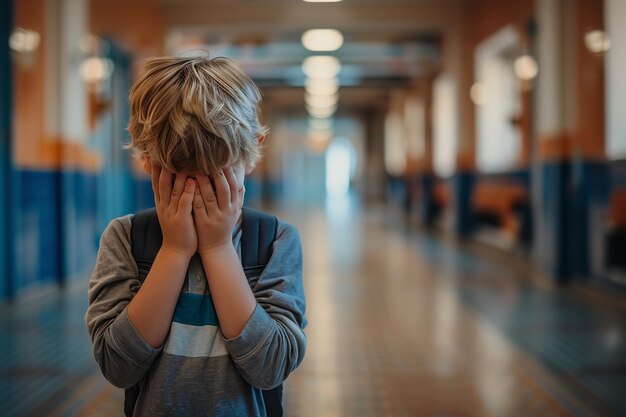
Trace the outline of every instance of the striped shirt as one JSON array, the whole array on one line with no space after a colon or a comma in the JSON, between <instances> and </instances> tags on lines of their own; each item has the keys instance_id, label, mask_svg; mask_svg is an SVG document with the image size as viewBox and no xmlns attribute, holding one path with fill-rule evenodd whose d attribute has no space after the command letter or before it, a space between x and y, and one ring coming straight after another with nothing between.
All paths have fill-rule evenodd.
<instances>
[{"instance_id":1,"label":"striped shirt","mask_svg":"<svg viewBox=\"0 0 626 417\"><path fill-rule=\"evenodd\" d=\"M141 286L137 267L131 252L130 235L132 214L111 221L103 233L95 267L90 279L88 292L89 304L85 319L92 339L94 356L106 378L115 386L125 388L141 384L134 416L266 416L261 389L269 389L280 384L302 361L306 346L306 338L302 330L306 325L300 240L296 228L280 220L271 258L262 274L250 280L257 305L251 317L238 337L226 340L220 330L219 323L200 258L196 256L192 258L173 316L169 333L163 345L156 350L144 340L128 319L126 307ZM241 227L238 223L233 232L233 244L240 254Z\"/></svg>"}]
</instances>

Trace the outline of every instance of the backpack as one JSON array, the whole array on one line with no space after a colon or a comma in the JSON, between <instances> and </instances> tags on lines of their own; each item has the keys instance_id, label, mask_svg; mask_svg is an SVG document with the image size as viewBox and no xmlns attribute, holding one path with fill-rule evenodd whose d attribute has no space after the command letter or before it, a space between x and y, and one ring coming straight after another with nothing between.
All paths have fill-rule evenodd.
<instances>
[{"instance_id":1,"label":"backpack","mask_svg":"<svg viewBox=\"0 0 626 417\"><path fill-rule=\"evenodd\" d=\"M275 240L278 222L277 218L269 214L243 206L242 222L241 253L242 265L247 278L259 275L265 267L271 255L272 245ZM139 270L139 278L143 283L162 244L162 234L155 207L137 213L132 220L131 237L131 243L132 253ZM282 400L283 389L282 384L272 389L262 391L267 415L269 417L283 417ZM139 384L125 390L124 412L126 417L131 417L139 394Z\"/></svg>"}]
</instances>

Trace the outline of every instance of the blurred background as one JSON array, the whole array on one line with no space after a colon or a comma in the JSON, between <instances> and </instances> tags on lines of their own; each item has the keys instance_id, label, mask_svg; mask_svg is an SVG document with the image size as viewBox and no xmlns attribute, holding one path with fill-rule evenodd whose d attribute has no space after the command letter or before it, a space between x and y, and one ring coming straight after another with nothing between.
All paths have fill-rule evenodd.
<instances>
[{"instance_id":1,"label":"blurred background","mask_svg":"<svg viewBox=\"0 0 626 417\"><path fill-rule=\"evenodd\" d=\"M247 180L246 204L267 209L299 227L304 245L308 350L304 363L285 383L286 416L625 416L626 412L626 42L626 0L131 0L3 0L0 4L0 400L3 416L121 416L123 393L106 383L96 367L84 321L87 282L95 261L100 235L111 219L154 205L150 182L127 151L128 91L146 59L153 56L206 54L234 58L263 90L262 120L270 129L262 162Z\"/></svg>"}]
</instances>

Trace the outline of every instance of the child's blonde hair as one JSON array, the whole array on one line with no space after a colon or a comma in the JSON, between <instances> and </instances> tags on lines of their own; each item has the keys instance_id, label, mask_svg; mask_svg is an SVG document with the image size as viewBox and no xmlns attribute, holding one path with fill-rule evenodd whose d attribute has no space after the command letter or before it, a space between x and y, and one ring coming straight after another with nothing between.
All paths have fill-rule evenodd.
<instances>
[{"instance_id":1,"label":"child's blonde hair","mask_svg":"<svg viewBox=\"0 0 626 417\"><path fill-rule=\"evenodd\" d=\"M225 58L210 59L203 57L183 58L165 57L148 60L143 73L130 92L130 118L128 130L132 139L128 145L138 156L147 156L160 165L174 172L200 172L209 174L241 160L252 166L260 159L259 136L266 134L267 130L258 120L258 108L262 96L254 83L232 60Z\"/></svg>"}]
</instances>

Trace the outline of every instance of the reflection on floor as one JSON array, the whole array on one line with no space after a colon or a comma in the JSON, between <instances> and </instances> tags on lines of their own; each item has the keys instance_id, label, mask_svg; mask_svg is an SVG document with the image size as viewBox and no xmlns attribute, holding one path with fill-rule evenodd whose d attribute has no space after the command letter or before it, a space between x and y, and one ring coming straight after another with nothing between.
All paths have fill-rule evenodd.
<instances>
[{"instance_id":1,"label":"reflection on floor","mask_svg":"<svg viewBox=\"0 0 626 417\"><path fill-rule=\"evenodd\" d=\"M470 249L458 247L427 235L403 232L398 220L381 209L359 210L352 201L336 202L324 209L286 210L283 217L299 226L303 240L309 325L307 358L286 384L285 404L288 417L351 416L609 416L626 415L626 309L616 303L602 303L578 293L547 288L532 283L522 271ZM123 394L101 378L93 361L83 319L86 301L84 284L25 306L0 307L0 402L3 416L121 416Z\"/></svg>"}]
</instances>

